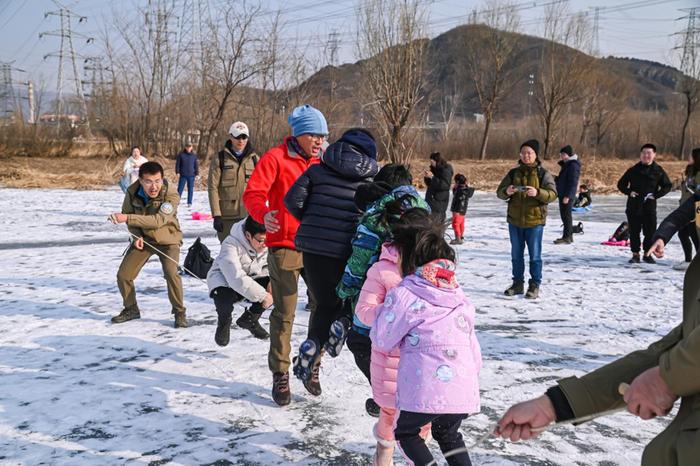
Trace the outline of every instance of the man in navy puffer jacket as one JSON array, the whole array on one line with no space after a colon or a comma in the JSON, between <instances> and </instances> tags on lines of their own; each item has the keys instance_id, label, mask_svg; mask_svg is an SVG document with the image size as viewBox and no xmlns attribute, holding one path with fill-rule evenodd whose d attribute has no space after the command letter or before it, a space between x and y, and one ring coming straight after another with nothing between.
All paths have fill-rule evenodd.
<instances>
[{"instance_id":1,"label":"man in navy puffer jacket","mask_svg":"<svg viewBox=\"0 0 700 466\"><path fill-rule=\"evenodd\" d=\"M554 244L569 244L573 242L573 232L572 209L574 200L578 189L581 167L578 156L574 154L571 146L567 145L560 150L560 172L555 180L559 201L559 206L561 218L564 226L562 237L554 241Z\"/></svg>"},{"instance_id":2,"label":"man in navy puffer jacket","mask_svg":"<svg viewBox=\"0 0 700 466\"><path fill-rule=\"evenodd\" d=\"M301 222L295 237L295 249L302 252L307 284L316 301L316 308L309 320L308 338L300 347L300 356L296 359L294 372L304 383L305 388L313 395L320 395L321 389L318 377L318 368L320 364L321 350L328 340L331 324L348 312L334 291L342 277L346 262L351 253L351 241L355 233L358 220L361 214L354 201L355 192L360 185L369 181L378 171L376 156L376 144L370 132L358 127L345 132L339 140L329 146L321 158L321 163L313 166L300 176L285 196L285 204L290 213Z\"/></svg>"}]
</instances>

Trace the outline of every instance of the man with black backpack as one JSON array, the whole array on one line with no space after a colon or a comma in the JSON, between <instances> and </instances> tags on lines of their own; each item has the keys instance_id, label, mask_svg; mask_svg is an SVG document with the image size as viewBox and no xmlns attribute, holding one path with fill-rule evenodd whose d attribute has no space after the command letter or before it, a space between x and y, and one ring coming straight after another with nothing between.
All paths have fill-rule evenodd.
<instances>
[{"instance_id":1,"label":"man with black backpack","mask_svg":"<svg viewBox=\"0 0 700 466\"><path fill-rule=\"evenodd\" d=\"M245 123L239 121L232 124L229 130L229 138L226 142L224 148L210 160L208 183L208 193L214 228L217 232L217 236L220 242L223 242L230 232L232 225L247 216L247 211L242 199L243 193L259 159L258 155L254 150L249 138L249 129Z\"/></svg>"}]
</instances>

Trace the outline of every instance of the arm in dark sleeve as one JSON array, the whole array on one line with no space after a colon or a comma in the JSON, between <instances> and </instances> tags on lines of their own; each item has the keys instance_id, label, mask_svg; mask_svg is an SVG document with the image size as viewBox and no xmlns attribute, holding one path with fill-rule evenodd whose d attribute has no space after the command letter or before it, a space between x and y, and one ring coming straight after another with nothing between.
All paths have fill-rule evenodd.
<instances>
[{"instance_id":1,"label":"arm in dark sleeve","mask_svg":"<svg viewBox=\"0 0 700 466\"><path fill-rule=\"evenodd\" d=\"M299 177L288 191L284 199L285 205L289 211L297 220L301 220L305 210L308 197L311 190L311 180L306 172Z\"/></svg>"},{"instance_id":2,"label":"arm in dark sleeve","mask_svg":"<svg viewBox=\"0 0 700 466\"><path fill-rule=\"evenodd\" d=\"M630 169L628 169L623 175L618 182L617 185L618 190L624 194L628 196L630 195L631 189L629 188Z\"/></svg>"},{"instance_id":3,"label":"arm in dark sleeve","mask_svg":"<svg viewBox=\"0 0 700 466\"><path fill-rule=\"evenodd\" d=\"M664 196L670 192L673 186L665 170L662 170L662 175L655 194L655 198L658 199Z\"/></svg>"},{"instance_id":4,"label":"arm in dark sleeve","mask_svg":"<svg viewBox=\"0 0 700 466\"><path fill-rule=\"evenodd\" d=\"M689 223L692 222L695 216L695 202L700 200L700 196L696 194L695 196L687 199L675 210L664 219L657 229L652 240L654 242L658 239L663 239L664 243L667 244L675 234Z\"/></svg>"},{"instance_id":5,"label":"arm in dark sleeve","mask_svg":"<svg viewBox=\"0 0 700 466\"><path fill-rule=\"evenodd\" d=\"M474 194L475 190L473 187L469 187L468 189L467 187L466 193L467 199L470 199Z\"/></svg>"},{"instance_id":6,"label":"arm in dark sleeve","mask_svg":"<svg viewBox=\"0 0 700 466\"><path fill-rule=\"evenodd\" d=\"M194 160L194 168L195 176L198 176L199 174L199 166L198 157L195 153Z\"/></svg>"},{"instance_id":7,"label":"arm in dark sleeve","mask_svg":"<svg viewBox=\"0 0 700 466\"><path fill-rule=\"evenodd\" d=\"M175 170L176 174L180 174L182 162L182 154L178 154L176 159L176 163Z\"/></svg>"},{"instance_id":8,"label":"arm in dark sleeve","mask_svg":"<svg viewBox=\"0 0 700 466\"><path fill-rule=\"evenodd\" d=\"M439 174L434 176L432 182L433 188L439 191L447 191L450 189L452 176L453 171L449 165L442 169Z\"/></svg>"},{"instance_id":9,"label":"arm in dark sleeve","mask_svg":"<svg viewBox=\"0 0 700 466\"><path fill-rule=\"evenodd\" d=\"M571 203L575 198L579 180L580 176L581 167L579 163L574 163L573 168L570 175L567 193L564 194L569 198Z\"/></svg>"}]
</instances>

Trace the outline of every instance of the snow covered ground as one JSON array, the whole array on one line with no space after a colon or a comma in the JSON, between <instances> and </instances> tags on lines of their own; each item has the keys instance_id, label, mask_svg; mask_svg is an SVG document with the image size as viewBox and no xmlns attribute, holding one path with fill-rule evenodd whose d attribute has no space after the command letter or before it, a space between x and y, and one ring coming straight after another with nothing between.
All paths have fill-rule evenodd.
<instances>
[{"instance_id":1,"label":"snow covered ground","mask_svg":"<svg viewBox=\"0 0 700 466\"><path fill-rule=\"evenodd\" d=\"M118 191L20 190L0 189L0 330L0 465L81 464L112 465L132 464L301 465L368 465L374 445L371 430L374 420L365 413L364 400L372 393L346 349L337 360L325 359L321 374L324 393L319 399L309 396L298 381L292 380L293 402L288 408L276 408L270 397L271 376L266 365L267 343L253 339L245 330L233 329L231 345L220 349L213 341L216 316L205 285L192 278L185 278L185 295L191 327L185 330L174 330L159 262L152 258L136 281L142 320L112 326L108 319L122 309L115 276L127 239L126 228L107 223L107 214L120 208L123 195ZM557 378L583 373L657 339L681 320L682 273L670 268L682 256L677 239L668 247L668 258L655 265L627 266L628 249L599 246L624 218L624 198L596 196L596 210L574 218L585 223L585 231L570 247L551 244L561 233L557 209L551 208L543 249L545 264L541 298L535 302L501 297L510 280L510 260L504 204L491 193L477 193L469 207L467 241L459 249L459 280L477 308L477 328L485 360L481 375L482 412L462 424L467 444L480 437L510 404L542 393ZM539 440L518 444L491 439L471 451L474 465L639 465L643 447L669 420L640 421L627 414L618 414L578 427L561 427L543 434ZM179 212L186 238L182 256L197 235L216 253L219 249L210 222L191 221L185 208ZM302 310L306 299L301 292L293 344L303 341L308 314ZM677 205L677 194L660 200L660 220ZM206 192L197 192L194 209L206 211Z\"/></svg>"}]
</instances>

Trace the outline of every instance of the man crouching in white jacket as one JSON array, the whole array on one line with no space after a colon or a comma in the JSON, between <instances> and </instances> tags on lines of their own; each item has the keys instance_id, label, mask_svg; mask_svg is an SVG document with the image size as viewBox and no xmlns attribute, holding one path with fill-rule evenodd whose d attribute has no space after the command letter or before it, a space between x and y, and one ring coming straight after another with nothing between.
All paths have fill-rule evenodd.
<instances>
[{"instance_id":1,"label":"man crouching in white jacket","mask_svg":"<svg viewBox=\"0 0 700 466\"><path fill-rule=\"evenodd\" d=\"M207 275L207 283L216 307L218 318L215 340L219 346L225 346L229 344L233 305L244 299L253 303L236 322L237 326L249 330L254 337L260 339L269 339L269 333L259 324L259 319L264 310L271 306L273 302L269 289L269 276L267 262L268 251L265 245L266 234L265 227L249 216L233 225L230 233L222 243L220 252Z\"/></svg>"}]
</instances>

